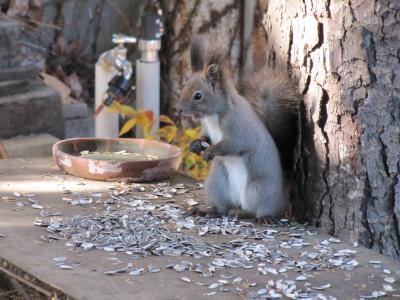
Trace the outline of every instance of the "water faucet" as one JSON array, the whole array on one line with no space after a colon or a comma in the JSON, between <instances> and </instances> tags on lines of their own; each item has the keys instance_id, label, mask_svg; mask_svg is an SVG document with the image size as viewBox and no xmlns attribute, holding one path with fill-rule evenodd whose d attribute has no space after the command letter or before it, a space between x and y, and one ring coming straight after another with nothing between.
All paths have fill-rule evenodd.
<instances>
[{"instance_id":1,"label":"water faucet","mask_svg":"<svg viewBox=\"0 0 400 300\"><path fill-rule=\"evenodd\" d=\"M142 25L141 26L141 34L139 38L138 44L138 48L141 53L141 60L145 62L153 62L158 61L158 52L161 48L161 38L165 31L163 18L160 14L160 12L156 12L151 10L147 10L149 11L144 12L141 18Z\"/></svg>"},{"instance_id":2,"label":"water faucet","mask_svg":"<svg viewBox=\"0 0 400 300\"><path fill-rule=\"evenodd\" d=\"M109 82L109 86L104 96L103 101L106 106L110 106L113 102L115 100L122 97L127 95L133 85L133 77L134 70L132 64L127 57L127 52L128 50L125 46L125 44L131 44L136 43L136 38L134 37L121 34L113 34L112 38L112 42L118 46L102 54L99 60L105 67L113 67L122 74L116 76Z\"/></svg>"},{"instance_id":3,"label":"water faucet","mask_svg":"<svg viewBox=\"0 0 400 300\"><path fill-rule=\"evenodd\" d=\"M136 109L152 110L154 114L154 132L158 129L160 108L160 62L158 56L158 52L161 47L161 37L164 32L164 24L162 15L162 11L158 8L158 1L154 0L150 3L146 7L142 15L140 35L137 42L135 37L118 34L113 34L112 41L116 46L112 49L101 54L95 66L95 101L96 109L95 132L97 137L119 137L119 118L118 113L112 110L104 109L104 106L110 106L115 100L127 97L136 87ZM127 58L127 49L124 44L130 44L138 42L138 49L141 53L140 57L136 62L136 68L133 68L132 64ZM140 128L136 128L137 137L143 137L143 133Z\"/></svg>"}]
</instances>

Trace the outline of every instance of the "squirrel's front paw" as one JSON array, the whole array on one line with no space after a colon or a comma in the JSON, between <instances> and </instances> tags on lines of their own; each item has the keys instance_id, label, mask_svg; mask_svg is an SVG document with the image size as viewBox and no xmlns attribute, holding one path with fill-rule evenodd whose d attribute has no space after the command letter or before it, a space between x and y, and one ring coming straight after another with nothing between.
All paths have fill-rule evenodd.
<instances>
[{"instance_id":1,"label":"squirrel's front paw","mask_svg":"<svg viewBox=\"0 0 400 300\"><path fill-rule=\"evenodd\" d=\"M208 162L208 161L212 160L215 156L215 154L213 152L209 151L205 151L202 156L204 160Z\"/></svg>"},{"instance_id":2,"label":"squirrel's front paw","mask_svg":"<svg viewBox=\"0 0 400 300\"><path fill-rule=\"evenodd\" d=\"M194 140L190 143L189 148L190 151L196 154L199 154L204 150L202 145L202 141L201 139L197 139L195 140Z\"/></svg>"},{"instance_id":3,"label":"squirrel's front paw","mask_svg":"<svg viewBox=\"0 0 400 300\"><path fill-rule=\"evenodd\" d=\"M193 141L192 141L189 147L189 150L194 153L196 154L200 154L201 152L206 150L209 146L210 148L210 144L203 139L197 139Z\"/></svg>"}]
</instances>

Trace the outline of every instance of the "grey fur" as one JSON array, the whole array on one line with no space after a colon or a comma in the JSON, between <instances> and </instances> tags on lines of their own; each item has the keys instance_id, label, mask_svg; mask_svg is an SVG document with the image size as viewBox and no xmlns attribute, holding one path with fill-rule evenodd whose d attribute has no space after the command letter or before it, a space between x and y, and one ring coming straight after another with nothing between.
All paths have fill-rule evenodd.
<instances>
[{"instance_id":1,"label":"grey fur","mask_svg":"<svg viewBox=\"0 0 400 300\"><path fill-rule=\"evenodd\" d=\"M283 189L283 178L279 155L273 139L263 124L252 109L248 102L242 97L233 91L229 92L228 105L224 111L218 114L223 135L223 139L220 143L213 145L205 151L205 155L211 153L211 157L216 156L213 162L205 184L205 189L208 200L215 205L219 212L223 214L227 213L229 209L235 206L234 200L230 197L229 182L229 175L223 163L224 156L242 156L248 173L248 189L246 203L248 207L240 207L257 217L269 216L271 217L279 215L285 209L286 199Z\"/></svg>"},{"instance_id":2,"label":"grey fur","mask_svg":"<svg viewBox=\"0 0 400 300\"><path fill-rule=\"evenodd\" d=\"M219 213L223 214L227 214L233 206L231 204L229 190L220 187L223 186L228 186L228 175L223 163L223 161L220 157L216 157L213 162L209 170L208 175L205 186L206 193L208 202L214 205L217 209Z\"/></svg>"},{"instance_id":3,"label":"grey fur","mask_svg":"<svg viewBox=\"0 0 400 300\"><path fill-rule=\"evenodd\" d=\"M281 160L286 171L289 172L293 162L293 151L296 147L298 134L298 122L301 97L295 84L290 78L285 70L281 70L277 69L273 70L267 67L265 67L252 76L238 85L239 93L245 97L249 101L253 108L270 132L277 146L281 156Z\"/></svg>"},{"instance_id":4,"label":"grey fur","mask_svg":"<svg viewBox=\"0 0 400 300\"><path fill-rule=\"evenodd\" d=\"M204 54L206 46L205 44L206 42L203 36L193 36L190 43L191 45L190 50L190 54L192 65L192 69L194 72L199 71L203 68L204 60L203 54ZM193 46L196 45L196 47Z\"/></svg>"},{"instance_id":5,"label":"grey fur","mask_svg":"<svg viewBox=\"0 0 400 300\"><path fill-rule=\"evenodd\" d=\"M206 160L213 160L205 185L206 198L222 214L228 213L231 208L238 207L258 217L275 217L283 212L287 201L283 186L283 175L279 153L273 138L262 120L263 115L258 116L254 109L267 110L267 115L272 111L268 107L251 103L238 93L233 83L222 52L218 49L209 49L200 56L203 66L202 70L198 70L198 63L192 61L192 67L195 73L185 86L181 95L182 109L185 114L194 114L203 119L207 126L203 127L204 134L211 138L212 145L204 151L203 156ZM249 95L249 101L265 101L265 96L274 97L276 91L271 88ZM243 182L242 178L247 178L244 189L230 184L239 177L235 182ZM211 116L215 117L217 126L207 125ZM237 172L232 174L232 170L244 170L248 177L242 176ZM195 45L191 48L202 49ZM197 53L193 57L201 54ZM240 193L245 190L245 194Z\"/></svg>"}]
</instances>

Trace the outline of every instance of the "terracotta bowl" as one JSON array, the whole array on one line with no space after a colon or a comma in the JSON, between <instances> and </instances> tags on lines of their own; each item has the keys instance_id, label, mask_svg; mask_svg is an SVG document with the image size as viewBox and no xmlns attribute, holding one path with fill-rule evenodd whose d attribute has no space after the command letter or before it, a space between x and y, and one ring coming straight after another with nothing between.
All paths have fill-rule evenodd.
<instances>
[{"instance_id":1,"label":"terracotta bowl","mask_svg":"<svg viewBox=\"0 0 400 300\"><path fill-rule=\"evenodd\" d=\"M107 181L120 181L145 182L165 179L171 176L178 169L181 159L181 150L177 147L162 142L140 139L103 138L77 138L59 141L52 148L54 159L59 168L69 174L79 177L96 180ZM158 159L152 160L132 160L121 158L106 160L93 159L88 157L81 156L80 152L86 150L92 152L116 152L125 150L131 153L137 153L155 155Z\"/></svg>"}]
</instances>

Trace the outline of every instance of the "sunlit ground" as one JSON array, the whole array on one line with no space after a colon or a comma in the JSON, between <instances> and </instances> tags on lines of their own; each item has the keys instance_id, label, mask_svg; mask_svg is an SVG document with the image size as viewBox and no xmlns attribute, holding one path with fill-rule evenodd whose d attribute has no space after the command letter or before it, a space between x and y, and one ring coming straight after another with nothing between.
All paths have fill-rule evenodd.
<instances>
[{"instance_id":1,"label":"sunlit ground","mask_svg":"<svg viewBox=\"0 0 400 300\"><path fill-rule=\"evenodd\" d=\"M57 180L53 178L48 178L44 177L38 179L37 176L20 176L20 178L16 178L16 176L11 176L5 180L0 180L0 193L12 193L16 192L23 193L57 193L61 192L65 189L72 189L78 191L84 191L93 192L103 190L107 187L114 183L81 180L77 177L74 181L70 179L66 180L61 179ZM33 177L35 178L28 178Z\"/></svg>"}]
</instances>

